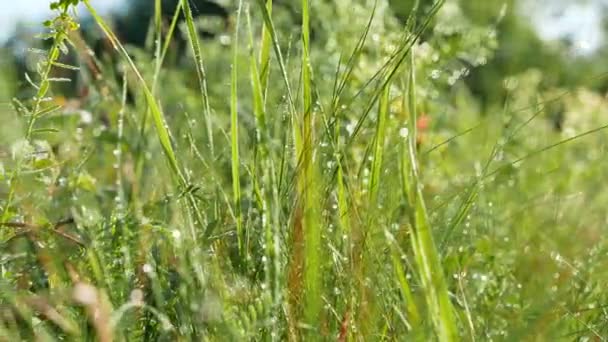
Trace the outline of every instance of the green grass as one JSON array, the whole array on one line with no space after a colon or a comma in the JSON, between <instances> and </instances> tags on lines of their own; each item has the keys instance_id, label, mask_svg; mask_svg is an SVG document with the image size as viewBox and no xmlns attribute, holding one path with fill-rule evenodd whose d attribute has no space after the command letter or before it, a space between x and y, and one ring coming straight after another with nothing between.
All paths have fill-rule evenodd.
<instances>
[{"instance_id":1,"label":"green grass","mask_svg":"<svg viewBox=\"0 0 608 342\"><path fill-rule=\"evenodd\" d=\"M481 67L497 48L490 38L494 29L462 20L451 1L438 1L400 23L386 2L369 0L301 1L294 5L298 19L281 4L263 0L234 2L233 26L223 39L200 40L191 2L182 0L167 30L162 27L159 0L149 33L155 43L143 50L121 45L106 19L96 13L94 3L84 0L85 7L127 68L121 86L108 77L96 81L85 67L80 70L90 85L89 96L80 99L76 109L62 103L59 70L75 68L63 62L73 39L72 3L62 2L55 21L46 26L52 43L41 58L39 73L27 76L36 96L0 104L0 340L181 340L308 340L312 341L441 340L604 340L608 334L605 288L608 244L604 235L608 197L604 190L607 99L583 87L568 90L543 88L542 74L533 69L506 77L507 99L483 107L464 82L463 59L471 61L466 67ZM178 63L170 58L181 10L189 49ZM558 102L564 105L564 131L551 129L551 105ZM115 72L99 58L103 75ZM127 91L134 93L134 103L127 102Z\"/></svg>"}]
</instances>

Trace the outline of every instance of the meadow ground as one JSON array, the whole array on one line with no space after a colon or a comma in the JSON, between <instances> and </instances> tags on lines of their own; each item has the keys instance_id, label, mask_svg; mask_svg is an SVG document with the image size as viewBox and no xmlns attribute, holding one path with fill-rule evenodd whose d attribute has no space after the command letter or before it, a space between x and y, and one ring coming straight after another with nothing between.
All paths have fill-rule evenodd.
<instances>
[{"instance_id":1,"label":"meadow ground","mask_svg":"<svg viewBox=\"0 0 608 342\"><path fill-rule=\"evenodd\" d=\"M35 66L13 100L0 103L0 340L164 340L274 340L336 341L417 340L600 341L608 338L606 209L608 194L605 190L608 103L603 95L584 86L546 87L550 75L532 66L479 91L467 79L491 65L501 47L498 22L511 18L500 11L487 22L472 21L457 1L437 1L408 17L394 13L415 13L384 1L344 0L329 2L301 0L291 8L261 0L236 2L231 29L212 40L200 40L189 1L180 1L184 22L162 29L160 14L151 22L147 47L121 46L106 18L97 15L94 2L82 1L112 48L108 55L91 57L77 39L79 18L71 11L74 1L56 2L56 18L46 23L45 49L30 51ZM1 99L14 95L21 78L11 74L8 59L2 59ZM87 87L87 96L66 97L64 72L71 70L81 66L70 86ZM183 31L188 49L178 52L170 37ZM68 66L65 54L80 56ZM588 74L590 84L599 75Z\"/></svg>"}]
</instances>

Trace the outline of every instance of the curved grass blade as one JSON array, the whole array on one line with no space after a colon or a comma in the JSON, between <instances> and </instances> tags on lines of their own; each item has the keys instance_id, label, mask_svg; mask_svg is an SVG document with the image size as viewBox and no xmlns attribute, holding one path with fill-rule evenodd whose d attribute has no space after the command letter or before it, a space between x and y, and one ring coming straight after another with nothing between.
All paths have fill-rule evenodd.
<instances>
[{"instance_id":1,"label":"curved grass blade","mask_svg":"<svg viewBox=\"0 0 608 342\"><path fill-rule=\"evenodd\" d=\"M180 170L174 150L172 146L169 133L165 125L164 115L157 104L155 99L142 76L139 72L133 61L122 44L120 43L115 35L91 5L89 0L84 0L84 4L98 25L110 41L113 47L118 50L124 59L125 59L136 76L144 93L146 101L152 115L158 137L162 148L172 171L182 185L185 185L185 180Z\"/></svg>"}]
</instances>

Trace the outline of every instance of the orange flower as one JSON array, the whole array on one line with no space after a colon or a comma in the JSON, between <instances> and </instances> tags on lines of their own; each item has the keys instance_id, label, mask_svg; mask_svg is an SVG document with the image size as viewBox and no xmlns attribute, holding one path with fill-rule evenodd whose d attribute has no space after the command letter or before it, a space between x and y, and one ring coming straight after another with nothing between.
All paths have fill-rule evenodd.
<instances>
[{"instance_id":1,"label":"orange flower","mask_svg":"<svg viewBox=\"0 0 608 342\"><path fill-rule=\"evenodd\" d=\"M421 115L417 118L416 125L418 133L417 136L416 140L417 146L418 147L425 141L426 137L426 132L427 132L430 125L431 120L430 116L425 113L421 113Z\"/></svg>"},{"instance_id":2,"label":"orange flower","mask_svg":"<svg viewBox=\"0 0 608 342\"><path fill-rule=\"evenodd\" d=\"M417 119L416 125L419 132L423 132L427 130L429 128L431 120L430 116L424 113L422 113Z\"/></svg>"}]
</instances>

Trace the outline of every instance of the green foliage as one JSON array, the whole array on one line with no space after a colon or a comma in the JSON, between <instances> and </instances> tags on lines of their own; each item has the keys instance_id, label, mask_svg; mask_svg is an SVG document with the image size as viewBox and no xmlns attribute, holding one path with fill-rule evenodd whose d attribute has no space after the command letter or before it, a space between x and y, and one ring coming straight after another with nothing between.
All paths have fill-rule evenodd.
<instances>
[{"instance_id":1,"label":"green foliage","mask_svg":"<svg viewBox=\"0 0 608 342\"><path fill-rule=\"evenodd\" d=\"M66 11L72 6L76 6L82 1L80 0L61 0L59 1L55 1L50 3L50 9L53 10L57 10Z\"/></svg>"},{"instance_id":2,"label":"green foliage","mask_svg":"<svg viewBox=\"0 0 608 342\"><path fill-rule=\"evenodd\" d=\"M126 72L115 82L112 67L99 62L99 78L94 79L75 35L80 28L71 11L78 1L53 2L57 17L44 23L47 49L32 51L37 58L37 73L26 77L36 95L0 105L0 340L364 340L526 340L601 339L608 335L604 316L607 241L603 233L607 197L601 185L608 168L605 162L607 99L592 89L577 87L587 75L571 76L584 69L566 70L560 51L536 48L541 43L514 9L517 2L465 1L301 1L290 5L280 1L234 2L233 30L214 40L201 40L193 2L181 0L167 24L161 12L164 0L147 5L156 12L138 33L155 39L147 47L123 46L92 2L84 0L88 12L111 43ZM79 98L64 98L60 86L62 69L79 70L90 92ZM179 18L183 18L189 47L181 63L168 63ZM79 53L82 66L64 64L63 55ZM16 80L0 75L0 87Z\"/></svg>"}]
</instances>

